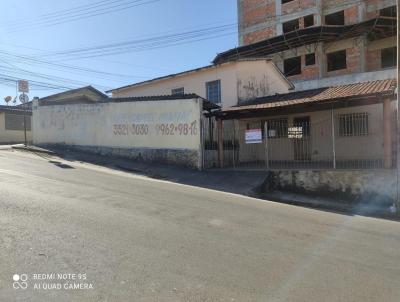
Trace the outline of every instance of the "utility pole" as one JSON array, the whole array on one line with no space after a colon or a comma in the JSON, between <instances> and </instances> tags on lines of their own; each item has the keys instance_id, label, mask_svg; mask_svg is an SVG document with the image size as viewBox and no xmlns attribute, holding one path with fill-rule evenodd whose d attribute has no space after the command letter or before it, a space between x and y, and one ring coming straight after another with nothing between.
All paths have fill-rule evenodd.
<instances>
[{"instance_id":1,"label":"utility pole","mask_svg":"<svg viewBox=\"0 0 400 302\"><path fill-rule=\"evenodd\" d=\"M26 119L26 103L24 103L23 106L23 115L24 131L24 144L26 148L28 146L27 139L27 127L26 122L27 124Z\"/></svg>"},{"instance_id":2,"label":"utility pole","mask_svg":"<svg viewBox=\"0 0 400 302\"><path fill-rule=\"evenodd\" d=\"M20 92L23 92L22 93L19 97L21 103L22 103L23 112L23 116L24 136L24 144L26 148L28 144L27 141L27 127L26 122L27 124L26 117L26 109L29 99L28 95L24 94L29 92L29 82L25 80L19 80L17 83L17 95L19 91Z\"/></svg>"}]
</instances>

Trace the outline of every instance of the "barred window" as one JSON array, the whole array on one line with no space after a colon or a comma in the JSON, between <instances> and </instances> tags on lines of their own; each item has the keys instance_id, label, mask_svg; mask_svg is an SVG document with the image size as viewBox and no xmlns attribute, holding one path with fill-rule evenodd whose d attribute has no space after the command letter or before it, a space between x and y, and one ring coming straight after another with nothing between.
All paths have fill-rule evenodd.
<instances>
[{"instance_id":1,"label":"barred window","mask_svg":"<svg viewBox=\"0 0 400 302\"><path fill-rule=\"evenodd\" d=\"M279 118L281 119L276 119L268 120L267 123L268 134L268 138L287 138L288 136L288 119L286 118Z\"/></svg>"},{"instance_id":2,"label":"barred window","mask_svg":"<svg viewBox=\"0 0 400 302\"><path fill-rule=\"evenodd\" d=\"M353 113L351 114L345 114L339 115L339 136L363 136L368 135L368 113Z\"/></svg>"},{"instance_id":3,"label":"barred window","mask_svg":"<svg viewBox=\"0 0 400 302\"><path fill-rule=\"evenodd\" d=\"M171 90L171 95L184 95L185 91L184 93L184 87L179 87L181 88L176 88Z\"/></svg>"},{"instance_id":4,"label":"barred window","mask_svg":"<svg viewBox=\"0 0 400 302\"><path fill-rule=\"evenodd\" d=\"M23 115L19 115L6 113L5 116L5 130L10 130L23 131L24 129L24 119ZM26 116L26 127L27 131L31 131L31 118L30 116Z\"/></svg>"}]
</instances>

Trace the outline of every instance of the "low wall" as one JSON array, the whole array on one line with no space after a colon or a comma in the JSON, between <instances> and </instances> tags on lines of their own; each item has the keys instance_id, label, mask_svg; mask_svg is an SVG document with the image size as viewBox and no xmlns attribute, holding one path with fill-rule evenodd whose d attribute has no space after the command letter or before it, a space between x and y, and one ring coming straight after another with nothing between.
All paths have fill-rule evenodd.
<instances>
[{"instance_id":1,"label":"low wall","mask_svg":"<svg viewBox=\"0 0 400 302\"><path fill-rule=\"evenodd\" d=\"M338 170L334 171L305 171L271 171L263 189L267 191L279 190L304 193L320 196L327 196L349 201L350 202L361 202L372 203L376 205L387 206L393 203L396 199L396 174L394 170L350 170L342 171Z\"/></svg>"},{"instance_id":2,"label":"low wall","mask_svg":"<svg viewBox=\"0 0 400 302\"><path fill-rule=\"evenodd\" d=\"M143 162L154 162L165 163L180 166L185 166L191 168L198 168L198 163L200 155L198 151L194 150L155 149L147 148L124 148L108 147L88 146L53 144L40 144L37 146L52 149L66 149L96 154L104 156L122 157Z\"/></svg>"},{"instance_id":3,"label":"low wall","mask_svg":"<svg viewBox=\"0 0 400 302\"><path fill-rule=\"evenodd\" d=\"M90 104L56 104L46 105L33 104L33 141L35 145L63 147L105 155L126 157L137 160L162 162L170 164L182 165L195 168L201 168L202 164L201 139L201 125L202 99L190 99L164 100L160 99L139 101L130 99L101 102Z\"/></svg>"}]
</instances>

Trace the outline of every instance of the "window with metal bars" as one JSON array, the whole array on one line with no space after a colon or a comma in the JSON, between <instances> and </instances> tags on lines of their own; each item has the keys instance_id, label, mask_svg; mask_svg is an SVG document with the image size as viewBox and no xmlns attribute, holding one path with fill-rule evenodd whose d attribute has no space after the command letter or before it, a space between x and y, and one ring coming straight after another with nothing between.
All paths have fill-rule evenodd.
<instances>
[{"instance_id":1,"label":"window with metal bars","mask_svg":"<svg viewBox=\"0 0 400 302\"><path fill-rule=\"evenodd\" d=\"M353 113L349 114L343 114L339 115L339 136L364 136L368 135L369 131L368 113Z\"/></svg>"},{"instance_id":2,"label":"window with metal bars","mask_svg":"<svg viewBox=\"0 0 400 302\"><path fill-rule=\"evenodd\" d=\"M171 95L184 95L185 91L184 93L184 87L179 87L181 88L176 88L171 90Z\"/></svg>"},{"instance_id":3,"label":"window with metal bars","mask_svg":"<svg viewBox=\"0 0 400 302\"><path fill-rule=\"evenodd\" d=\"M24 129L24 119L23 115L18 115L6 113L5 116L5 130L23 131ZM26 116L26 125L27 131L31 131L31 118L30 116Z\"/></svg>"},{"instance_id":4,"label":"window with metal bars","mask_svg":"<svg viewBox=\"0 0 400 302\"><path fill-rule=\"evenodd\" d=\"M288 119L286 118L281 118L277 119L273 119L266 121L267 125L268 133L268 138L287 138L288 136Z\"/></svg>"}]
</instances>

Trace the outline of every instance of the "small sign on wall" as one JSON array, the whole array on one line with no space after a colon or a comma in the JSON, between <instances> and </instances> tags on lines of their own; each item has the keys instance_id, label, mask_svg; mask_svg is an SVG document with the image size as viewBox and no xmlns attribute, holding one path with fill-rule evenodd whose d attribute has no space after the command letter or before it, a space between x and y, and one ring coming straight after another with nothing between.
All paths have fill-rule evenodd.
<instances>
[{"instance_id":1,"label":"small sign on wall","mask_svg":"<svg viewBox=\"0 0 400 302\"><path fill-rule=\"evenodd\" d=\"M288 138L295 139L299 139L303 138L303 128L301 127L290 127L292 128L288 128Z\"/></svg>"},{"instance_id":2,"label":"small sign on wall","mask_svg":"<svg viewBox=\"0 0 400 302\"><path fill-rule=\"evenodd\" d=\"M262 143L262 129L253 129L249 130L246 130L245 135L245 140L246 144L253 144Z\"/></svg>"}]
</instances>

